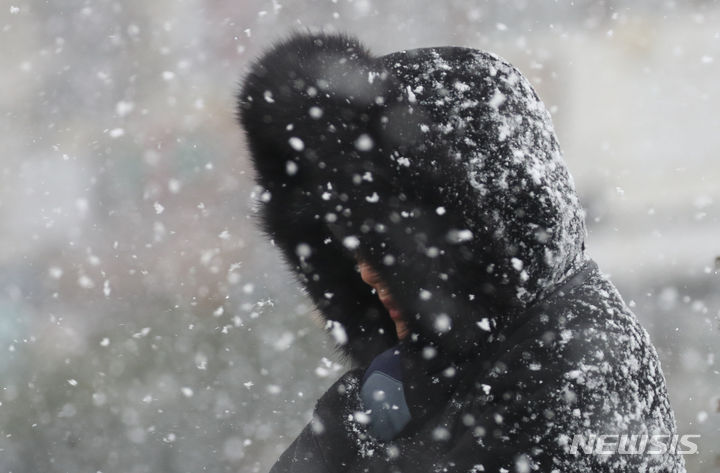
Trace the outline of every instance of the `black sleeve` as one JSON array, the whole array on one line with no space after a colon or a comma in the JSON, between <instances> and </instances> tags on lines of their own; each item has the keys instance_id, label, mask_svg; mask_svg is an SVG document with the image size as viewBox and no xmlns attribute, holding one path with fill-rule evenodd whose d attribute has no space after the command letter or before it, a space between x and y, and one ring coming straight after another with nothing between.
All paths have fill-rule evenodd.
<instances>
[{"instance_id":1,"label":"black sleeve","mask_svg":"<svg viewBox=\"0 0 720 473\"><path fill-rule=\"evenodd\" d=\"M311 421L302 431L299 435L285 451L276 462L269 473L329 473L312 429L313 429Z\"/></svg>"},{"instance_id":2,"label":"black sleeve","mask_svg":"<svg viewBox=\"0 0 720 473\"><path fill-rule=\"evenodd\" d=\"M358 448L357 435L364 435L362 425L351 420L354 413L361 410L358 393L360 380L364 370L359 368L347 372L329 388L327 392L317 401L312 419L272 467L269 473L338 473L347 470L355 461L359 453Z\"/></svg>"}]
</instances>

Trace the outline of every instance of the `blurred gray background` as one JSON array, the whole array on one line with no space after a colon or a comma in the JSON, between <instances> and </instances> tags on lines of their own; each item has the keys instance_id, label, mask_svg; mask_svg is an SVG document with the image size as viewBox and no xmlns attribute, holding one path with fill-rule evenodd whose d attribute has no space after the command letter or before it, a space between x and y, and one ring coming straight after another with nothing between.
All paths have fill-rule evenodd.
<instances>
[{"instance_id":1,"label":"blurred gray background","mask_svg":"<svg viewBox=\"0 0 720 473\"><path fill-rule=\"evenodd\" d=\"M241 132L234 121L236 85L251 60L274 41L293 30L347 31L358 35L377 54L421 46L461 45L494 51L519 67L530 79L552 112L562 147L588 215L590 253L615 283L649 332L659 351L681 433L702 434L699 454L686 458L690 472L720 472L719 272L720 238L720 3L716 1L458 0L270 0L40 1L10 0L0 8L0 135L0 472L266 472L309 419L314 401L344 370L310 305L268 241L256 230L253 201L255 189Z\"/></svg>"}]
</instances>

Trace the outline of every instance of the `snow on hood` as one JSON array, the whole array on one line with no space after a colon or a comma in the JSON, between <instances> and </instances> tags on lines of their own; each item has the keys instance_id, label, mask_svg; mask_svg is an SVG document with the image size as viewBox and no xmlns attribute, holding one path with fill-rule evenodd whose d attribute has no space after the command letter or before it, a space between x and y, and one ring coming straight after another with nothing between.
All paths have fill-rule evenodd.
<instances>
[{"instance_id":1,"label":"snow on hood","mask_svg":"<svg viewBox=\"0 0 720 473\"><path fill-rule=\"evenodd\" d=\"M270 49L251 67L238 98L239 120L246 134L259 185L263 187L260 220L321 312L343 353L362 366L397 340L390 317L358 275L355 258L362 257L377 269L406 315L413 342L420 348L431 344L451 355L473 353L499 334L508 321L545 296L586 261L584 215L556 139L550 116L527 80L514 67L493 54L460 47L426 48L373 57L357 40L343 35L296 35Z\"/></svg>"}]
</instances>

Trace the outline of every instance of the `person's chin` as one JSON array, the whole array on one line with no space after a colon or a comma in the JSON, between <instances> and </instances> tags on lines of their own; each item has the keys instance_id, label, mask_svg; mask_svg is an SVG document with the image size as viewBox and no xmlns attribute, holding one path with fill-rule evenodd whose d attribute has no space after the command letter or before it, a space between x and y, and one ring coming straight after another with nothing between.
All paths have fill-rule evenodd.
<instances>
[{"instance_id":1,"label":"person's chin","mask_svg":"<svg viewBox=\"0 0 720 473\"><path fill-rule=\"evenodd\" d=\"M395 321L399 321L403 319L403 317L401 311L397 309L393 308L394 309L388 309L389 314L391 318Z\"/></svg>"}]
</instances>

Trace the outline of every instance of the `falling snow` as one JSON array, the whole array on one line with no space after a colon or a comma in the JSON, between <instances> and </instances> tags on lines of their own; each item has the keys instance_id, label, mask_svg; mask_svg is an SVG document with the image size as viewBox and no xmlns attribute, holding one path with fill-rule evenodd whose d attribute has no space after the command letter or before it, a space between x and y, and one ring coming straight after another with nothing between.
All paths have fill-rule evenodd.
<instances>
[{"instance_id":1,"label":"falling snow","mask_svg":"<svg viewBox=\"0 0 720 473\"><path fill-rule=\"evenodd\" d=\"M436 45L468 45L508 57L523 75L491 54L477 54L472 60L494 84L489 88L467 76L444 83L441 79L457 66L436 58L396 91L401 104L412 106L410 133L437 143L444 137L462 136L447 153L469 175L470 188L426 209L425 217L445 222L457 214L467 196L499 213L486 215L489 231L473 226L471 217L454 220L437 243L413 234L415 254L441 265L447 248L509 240L519 230L546 246L541 253L511 246L502 267L488 266L485 271L526 283L515 296L530 302L539 268L558 266L572 250L568 235L578 230L573 214L563 212L551 231L513 214L514 191L532 191L538 206L570 209L576 205L552 185L563 180L562 160L573 173L589 236L587 252L598 262L647 331L635 329L629 312L609 303L579 304L570 311L539 314L539 321L574 320L584 311L602 312L611 341L630 348L622 363L612 361L612 349L593 350L577 370L565 373L558 396L570 407L591 383L604 390L601 372L635 379L646 369L655 380L664 372L680 431L704 435L699 454L687 456L688 471L705 471L719 453L711 442L720 427L717 326L720 315L717 281L720 269L717 131L720 9L711 2L498 2L419 2L411 8L376 0L210 2L199 10L194 2L169 1L161 5L131 0L108 8L93 2L18 2L5 4L3 21L3 159L0 165L0 350L0 463L5 471L266 471L309 421L316 401L351 367L336 348L353 345L353 327L336 322L326 326L301 280L290 275L294 265L311 268L324 246L338 244L342 252L356 252L375 228L356 227L351 237L338 239L330 231L313 240L302 221L291 222L299 243L290 245L288 262L280 256L284 241L268 238L257 226L264 205L280 201L280 188L256 184L245 137L233 119L237 81L264 49L296 30L346 31L363 37L372 51L387 52ZM305 123L334 123L338 137L343 124L322 101L322 84L301 84L303 92L317 100L285 113L276 145L288 151L277 166L289 183L308 171L302 159L313 143L298 132ZM368 414L353 405L343 420L364 458L406 458L401 444L383 445L361 436ZM384 183L384 173L358 166L358 198L379 213L390 201L372 185ZM311 217L318 222L339 223L348 209L336 188L323 188L316 198L334 206ZM359 128L348 133L343 148L354 157L377 152L384 144ZM407 175L435 170L437 164L404 150L386 158ZM591 344L599 335L571 327L537 338L570 350L579 338ZM609 412L626 405L663 407L649 390L636 397L608 397L601 406ZM448 308L427 326L443 340L459 327ZM451 425L428 425L428 448L453 441ZM443 300L442 288L428 285L409 289L421 303ZM500 328L491 316L479 316L469 329L493 337ZM401 270L408 256L400 247L378 260L389 269ZM470 282L454 299L481 306L483 291ZM480 116L498 142L479 141L470 131ZM513 458L506 471L535 471L530 455ZM516 121L508 111L520 104L530 110L535 127ZM273 107L282 102L282 92L265 87L258 100ZM476 391L487 400L500 395L496 385L485 379ZM479 434L478 420L458 412L456 424ZM318 296L333 307L344 293L319 287ZM648 336L656 346L662 366L653 364L642 346ZM426 109L456 104L443 121L429 117ZM510 172L497 172L492 160L499 148ZM529 358L524 368L541 374L547 363ZM377 70L359 79L377 87L384 79ZM531 86L547 104L515 94ZM567 414L582 423L590 412L572 407ZM350 376L345 393L352 400L360 380ZM429 345L421 350L423 360L437 359L440 353ZM606 417L615 426L632 420L632 414ZM408 210L397 217L409 225L417 215ZM324 283L325 274L309 269L308 276ZM604 285L606 303L620 296ZM547 130L551 120L558 130L559 144ZM548 154L533 151L537 140L547 145ZM549 286L565 275L546 272ZM633 326L625 335L614 332L620 326Z\"/></svg>"}]
</instances>

